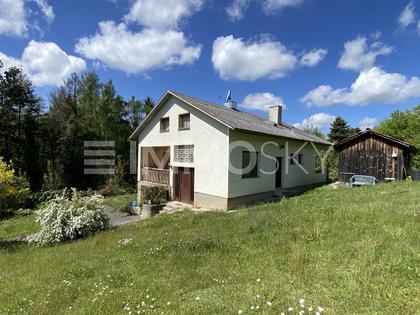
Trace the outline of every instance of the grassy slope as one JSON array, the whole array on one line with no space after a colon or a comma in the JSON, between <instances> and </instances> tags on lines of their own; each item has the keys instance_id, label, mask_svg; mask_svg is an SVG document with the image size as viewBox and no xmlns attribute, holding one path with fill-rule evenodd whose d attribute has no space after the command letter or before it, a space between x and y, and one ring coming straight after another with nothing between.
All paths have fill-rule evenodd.
<instances>
[{"instance_id":1,"label":"grassy slope","mask_svg":"<svg viewBox=\"0 0 420 315\"><path fill-rule=\"evenodd\" d=\"M34 234L40 230L40 226L36 223L33 215L27 216L21 216L17 215L13 217L1 220L0 221L0 239L11 239L18 236L25 235Z\"/></svg>"},{"instance_id":2,"label":"grassy slope","mask_svg":"<svg viewBox=\"0 0 420 315\"><path fill-rule=\"evenodd\" d=\"M136 200L136 194L126 194L128 195L124 195L109 197L104 200L104 205L107 205L111 207L116 211L117 211L123 206L127 204L133 200Z\"/></svg>"},{"instance_id":3,"label":"grassy slope","mask_svg":"<svg viewBox=\"0 0 420 315\"><path fill-rule=\"evenodd\" d=\"M180 213L162 216L106 232L82 241L50 247L40 248L24 245L0 247L0 312L17 311L36 313L100 314L105 313L122 314L130 312L123 309L127 303L134 315L137 305L144 301L148 313L157 310L166 314L237 314L239 309L251 314L251 306L260 306L259 311L268 314L280 312L290 306L295 306L300 298L305 298L307 305L323 305L327 312L343 314L415 314L418 310L420 291L418 286L419 272L420 183L403 183L356 189L343 188L336 190L324 187L299 197L287 199L281 202L229 213ZM132 237L132 243L120 247L118 240ZM267 300L273 303L271 307L266 304Z\"/></svg>"}]
</instances>

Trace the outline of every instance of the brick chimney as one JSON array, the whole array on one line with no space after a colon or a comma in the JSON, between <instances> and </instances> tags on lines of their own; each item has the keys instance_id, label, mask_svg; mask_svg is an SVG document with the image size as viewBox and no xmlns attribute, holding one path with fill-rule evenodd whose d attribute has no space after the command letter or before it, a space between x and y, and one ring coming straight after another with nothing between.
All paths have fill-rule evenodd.
<instances>
[{"instance_id":1,"label":"brick chimney","mask_svg":"<svg viewBox=\"0 0 420 315\"><path fill-rule=\"evenodd\" d=\"M277 125L281 125L282 119L282 106L278 105L277 106L273 106L269 107L269 121Z\"/></svg>"}]
</instances>

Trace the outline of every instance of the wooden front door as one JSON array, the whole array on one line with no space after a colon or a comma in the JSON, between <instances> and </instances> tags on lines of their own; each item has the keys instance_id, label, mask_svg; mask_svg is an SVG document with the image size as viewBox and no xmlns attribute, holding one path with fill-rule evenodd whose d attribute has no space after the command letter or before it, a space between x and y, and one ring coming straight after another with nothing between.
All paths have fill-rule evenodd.
<instances>
[{"instance_id":1,"label":"wooden front door","mask_svg":"<svg viewBox=\"0 0 420 315\"><path fill-rule=\"evenodd\" d=\"M181 202L193 204L194 200L194 169L190 168L178 167L175 173L175 180L174 178L175 186L175 199Z\"/></svg>"},{"instance_id":2,"label":"wooden front door","mask_svg":"<svg viewBox=\"0 0 420 315\"><path fill-rule=\"evenodd\" d=\"M276 188L280 188L282 185L282 157L277 157L276 160L277 160L276 165L277 169L276 167L275 187Z\"/></svg>"}]
</instances>

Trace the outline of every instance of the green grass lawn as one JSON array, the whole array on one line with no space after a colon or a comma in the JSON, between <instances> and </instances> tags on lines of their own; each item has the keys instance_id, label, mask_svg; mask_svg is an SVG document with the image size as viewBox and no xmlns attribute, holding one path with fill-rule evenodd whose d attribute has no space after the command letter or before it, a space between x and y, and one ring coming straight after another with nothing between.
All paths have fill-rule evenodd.
<instances>
[{"instance_id":1,"label":"green grass lawn","mask_svg":"<svg viewBox=\"0 0 420 315\"><path fill-rule=\"evenodd\" d=\"M33 234L39 231L40 227L35 221L34 215L24 216L17 215L10 218L0 220L0 240L2 239L6 240L14 238L20 236Z\"/></svg>"},{"instance_id":2,"label":"green grass lawn","mask_svg":"<svg viewBox=\"0 0 420 315\"><path fill-rule=\"evenodd\" d=\"M151 219L104 232L85 240L48 247L22 245L0 244L0 313L63 314L128 314L147 313L180 314L239 314L261 314L295 314L300 310L299 299L305 299L306 315L308 306L324 306L326 313L345 314L417 314L420 303L420 237L420 183L396 183L378 185L366 188L339 188L323 187L303 195L278 202L227 213L197 213L185 212L161 215ZM287 312L287 307L294 307L294 312Z\"/></svg>"},{"instance_id":3,"label":"green grass lawn","mask_svg":"<svg viewBox=\"0 0 420 315\"><path fill-rule=\"evenodd\" d=\"M118 211L119 209L120 208L125 205L132 201L137 199L137 195L135 194L125 194L127 195L122 195L109 197L105 199L103 204L111 207L115 210L113 211Z\"/></svg>"}]
</instances>

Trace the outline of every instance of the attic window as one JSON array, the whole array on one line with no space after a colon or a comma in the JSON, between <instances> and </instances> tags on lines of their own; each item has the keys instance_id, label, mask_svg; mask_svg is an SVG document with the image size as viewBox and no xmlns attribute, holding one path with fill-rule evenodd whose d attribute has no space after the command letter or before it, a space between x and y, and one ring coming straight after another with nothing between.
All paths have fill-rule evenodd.
<instances>
[{"instance_id":1,"label":"attic window","mask_svg":"<svg viewBox=\"0 0 420 315\"><path fill-rule=\"evenodd\" d=\"M178 126L179 130L189 130L190 128L190 114L188 113L184 114L179 115L179 122Z\"/></svg>"},{"instance_id":2,"label":"attic window","mask_svg":"<svg viewBox=\"0 0 420 315\"><path fill-rule=\"evenodd\" d=\"M169 117L165 117L160 120L160 132L169 132Z\"/></svg>"}]
</instances>

